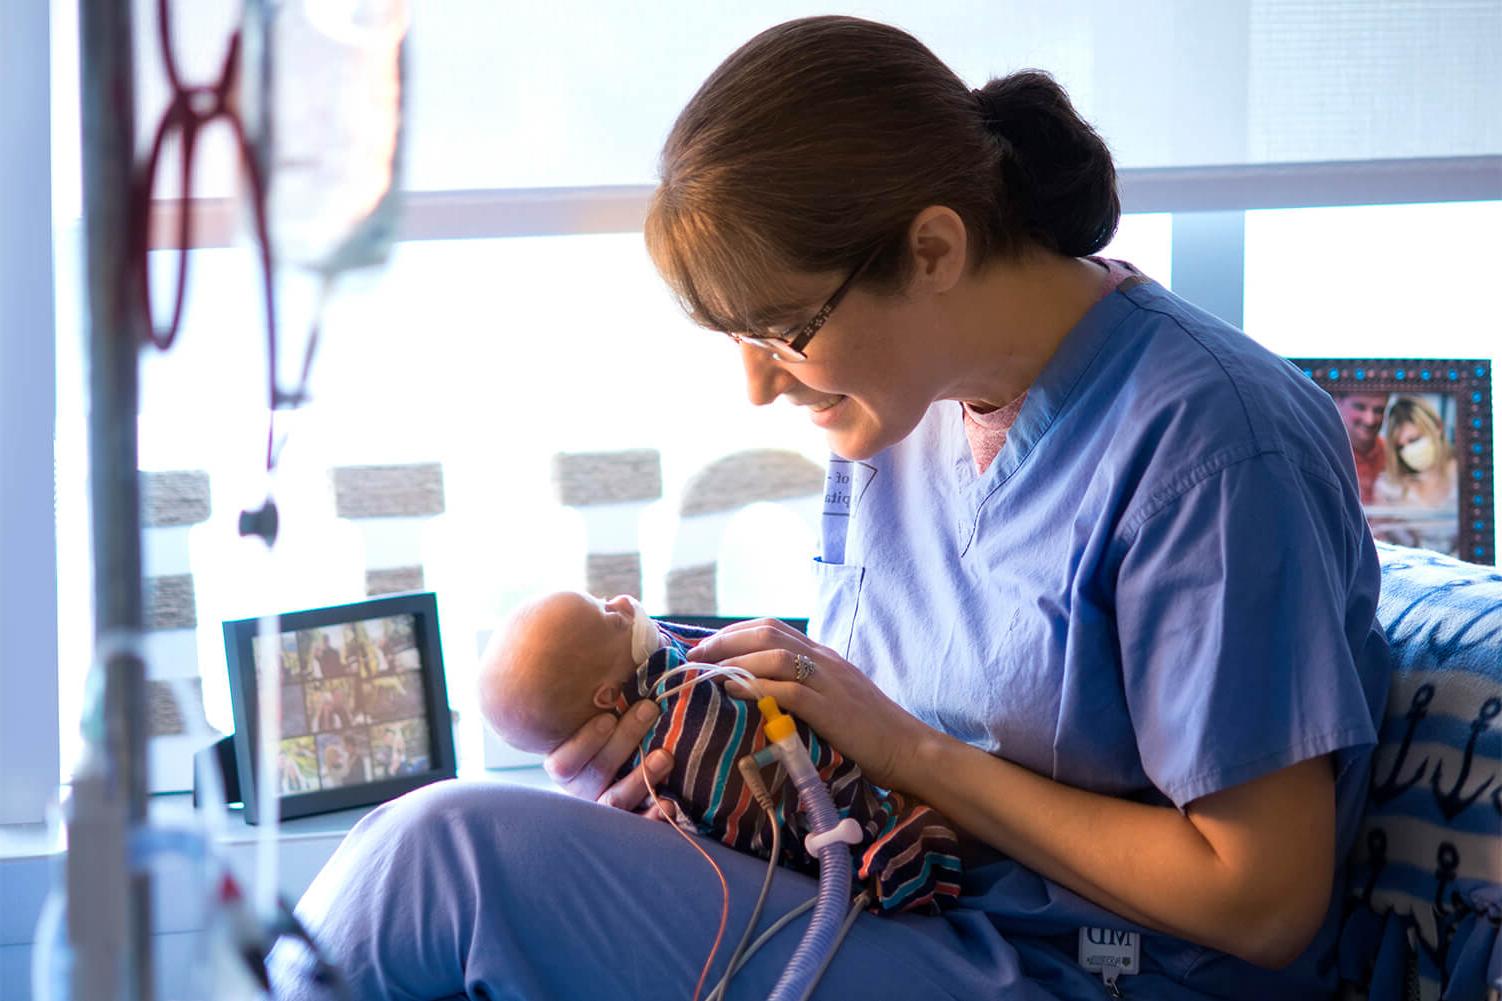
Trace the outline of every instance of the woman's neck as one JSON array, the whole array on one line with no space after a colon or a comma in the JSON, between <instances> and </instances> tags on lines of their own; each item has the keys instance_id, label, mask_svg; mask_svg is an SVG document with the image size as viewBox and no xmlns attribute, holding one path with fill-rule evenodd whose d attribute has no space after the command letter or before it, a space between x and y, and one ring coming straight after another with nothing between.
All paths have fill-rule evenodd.
<instances>
[{"instance_id":1,"label":"woman's neck","mask_svg":"<svg viewBox=\"0 0 1502 1001\"><path fill-rule=\"evenodd\" d=\"M1018 261L995 264L971 277L957 289L952 308L952 353L954 377L944 397L966 401L982 411L1004 406L1025 392L1055 353L1060 343L1100 298L1109 276L1097 263L1038 251Z\"/></svg>"}]
</instances>

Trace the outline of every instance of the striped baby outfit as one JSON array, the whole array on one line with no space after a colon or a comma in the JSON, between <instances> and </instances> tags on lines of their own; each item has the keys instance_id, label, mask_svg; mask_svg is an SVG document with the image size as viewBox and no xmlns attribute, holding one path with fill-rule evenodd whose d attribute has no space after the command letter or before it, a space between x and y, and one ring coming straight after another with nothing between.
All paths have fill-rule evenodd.
<instances>
[{"instance_id":1,"label":"striped baby outfit","mask_svg":"<svg viewBox=\"0 0 1502 1001\"><path fill-rule=\"evenodd\" d=\"M657 788L658 797L675 804L684 828L766 859L770 854L771 832L766 812L756 803L737 767L738 760L767 746L755 704L726 695L718 678L688 688L667 699L655 727L621 775L640 766L643 756L659 746L673 755L673 771ZM797 729L841 817L853 817L867 833L855 860L857 878L875 895L873 910L883 912L933 910L959 896L960 868L956 835L950 823L932 808L896 792L881 789L863 778L860 768L798 721ZM654 694L664 673L686 663L685 652L710 632L686 626L659 624L666 643L638 669L634 689L628 687L616 704L619 711ZM784 826L780 863L811 874L818 873L818 861L805 850L803 839L811 830L797 806L797 793L791 782L783 781L773 788L778 820ZM697 672L668 679L661 690L675 687ZM769 784L781 768L764 771Z\"/></svg>"}]
</instances>

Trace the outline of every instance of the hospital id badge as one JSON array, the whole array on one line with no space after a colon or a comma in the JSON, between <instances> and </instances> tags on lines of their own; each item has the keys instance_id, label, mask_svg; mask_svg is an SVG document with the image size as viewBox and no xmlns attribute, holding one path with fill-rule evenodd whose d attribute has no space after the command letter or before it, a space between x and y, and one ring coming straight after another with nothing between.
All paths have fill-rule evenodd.
<instances>
[{"instance_id":1,"label":"hospital id badge","mask_svg":"<svg viewBox=\"0 0 1502 1001\"><path fill-rule=\"evenodd\" d=\"M1140 968L1140 936L1139 932L1100 928L1082 927L1079 931L1078 962L1085 969L1099 974L1108 990L1114 996L1121 996L1115 982L1120 976L1136 974Z\"/></svg>"}]
</instances>

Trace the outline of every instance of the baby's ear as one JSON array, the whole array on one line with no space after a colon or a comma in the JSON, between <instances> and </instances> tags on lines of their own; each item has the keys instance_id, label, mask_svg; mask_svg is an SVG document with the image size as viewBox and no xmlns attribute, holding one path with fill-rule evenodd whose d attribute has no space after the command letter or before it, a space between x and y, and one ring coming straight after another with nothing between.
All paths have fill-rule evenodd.
<instances>
[{"instance_id":1,"label":"baby's ear","mask_svg":"<svg viewBox=\"0 0 1502 1001\"><path fill-rule=\"evenodd\" d=\"M613 709L620 692L619 686L611 684L602 684L596 689L592 703L598 708L605 710Z\"/></svg>"}]
</instances>

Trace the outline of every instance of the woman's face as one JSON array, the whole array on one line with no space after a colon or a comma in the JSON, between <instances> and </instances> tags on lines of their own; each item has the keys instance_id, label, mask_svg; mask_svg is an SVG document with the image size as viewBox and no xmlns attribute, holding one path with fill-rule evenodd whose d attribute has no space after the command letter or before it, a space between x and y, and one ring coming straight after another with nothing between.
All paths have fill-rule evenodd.
<instances>
[{"instance_id":1,"label":"woman's face","mask_svg":"<svg viewBox=\"0 0 1502 1001\"><path fill-rule=\"evenodd\" d=\"M1399 449L1423 437L1423 432L1413 423L1401 423L1393 430L1393 438L1394 446Z\"/></svg>"},{"instance_id":2,"label":"woman's face","mask_svg":"<svg viewBox=\"0 0 1502 1001\"><path fill-rule=\"evenodd\" d=\"M1436 442L1415 423L1405 422L1396 425L1392 432L1393 445L1403 463L1414 473L1422 473L1433 467L1438 456Z\"/></svg>"},{"instance_id":3,"label":"woman's face","mask_svg":"<svg viewBox=\"0 0 1502 1001\"><path fill-rule=\"evenodd\" d=\"M805 350L806 361L784 362L753 346L741 345L749 401L759 406L781 398L805 410L811 422L825 431L831 450L845 459L865 459L905 438L917 425L936 396L932 359L922 349L921 331L933 320L923 299L880 295L856 287L843 299ZM839 277L806 280L809 302L818 303L838 286Z\"/></svg>"}]
</instances>

